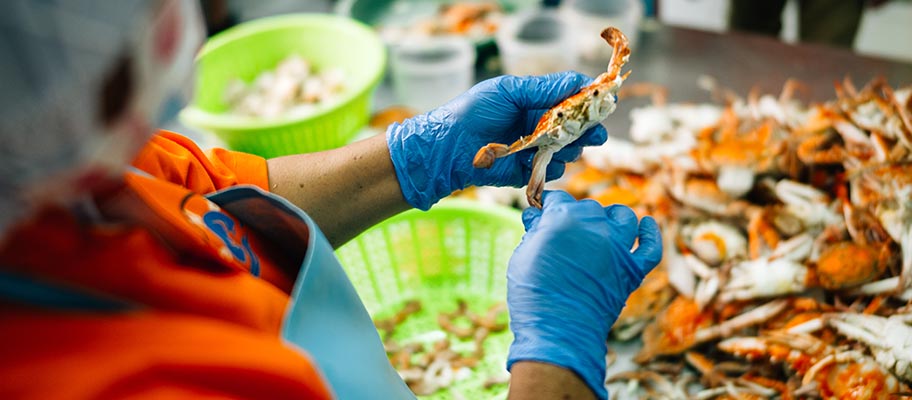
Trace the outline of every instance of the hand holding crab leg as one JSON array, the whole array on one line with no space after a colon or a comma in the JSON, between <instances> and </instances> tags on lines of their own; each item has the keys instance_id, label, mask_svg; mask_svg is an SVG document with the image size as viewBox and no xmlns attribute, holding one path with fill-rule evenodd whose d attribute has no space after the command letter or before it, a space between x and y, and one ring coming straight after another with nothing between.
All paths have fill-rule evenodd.
<instances>
[{"instance_id":1,"label":"hand holding crab leg","mask_svg":"<svg viewBox=\"0 0 912 400\"><path fill-rule=\"evenodd\" d=\"M445 196L469 186L507 186L520 187L528 181L532 167L531 151L508 158L487 169L473 168L472 161L478 148L492 142L510 142L520 134L532 131L545 111L590 83L591 79L574 71L540 76L501 76L481 82L465 93L436 109L392 125L387 130L386 136L391 158L404 199L414 207L425 210ZM583 133L579 139L554 154L552 162L544 168L545 179L556 179L562 175L565 162L573 161L579 157L582 146L601 145L607 138L607 133L602 125L595 125Z\"/></svg>"},{"instance_id":2,"label":"hand holding crab leg","mask_svg":"<svg viewBox=\"0 0 912 400\"><path fill-rule=\"evenodd\" d=\"M521 138L509 146L499 143L492 143L480 148L473 161L473 166L477 168L490 168L496 159L510 155L520 151L538 147L538 153L533 161L533 171L527 190L529 204L541 209L541 195L546 177L544 171L553 154L582 136L588 129L598 124L615 110L617 93L629 73L622 76L619 71L627 61L630 52L626 36L616 28L606 28L601 35L614 49L607 71L595 79L591 84L544 113L531 135Z\"/></svg>"}]
</instances>

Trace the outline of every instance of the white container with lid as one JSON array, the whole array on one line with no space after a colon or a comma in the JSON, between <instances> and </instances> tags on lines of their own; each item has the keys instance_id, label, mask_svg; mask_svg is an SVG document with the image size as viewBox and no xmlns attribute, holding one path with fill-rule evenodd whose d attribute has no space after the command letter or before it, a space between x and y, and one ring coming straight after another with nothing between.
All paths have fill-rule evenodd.
<instances>
[{"instance_id":1,"label":"white container with lid","mask_svg":"<svg viewBox=\"0 0 912 400\"><path fill-rule=\"evenodd\" d=\"M536 10L512 15L506 18L496 34L496 41L503 65L504 72L513 75L536 75L577 69L577 48L569 26L557 13L546 10Z\"/></svg>"},{"instance_id":2,"label":"white container with lid","mask_svg":"<svg viewBox=\"0 0 912 400\"><path fill-rule=\"evenodd\" d=\"M634 48L638 40L639 32L639 26L643 13L643 7L640 0L565 0L561 6L561 15L570 24L574 38L574 42L578 43L580 67L581 72L594 76L605 71L612 52L612 47L605 42L600 36L601 31L607 27L612 26L622 31L628 39L630 48Z\"/></svg>"},{"instance_id":3,"label":"white container with lid","mask_svg":"<svg viewBox=\"0 0 912 400\"><path fill-rule=\"evenodd\" d=\"M475 46L465 38L453 36L415 38L403 41L390 48L393 89L399 102L420 112L426 112L443 104L470 88L474 81Z\"/></svg>"}]
</instances>

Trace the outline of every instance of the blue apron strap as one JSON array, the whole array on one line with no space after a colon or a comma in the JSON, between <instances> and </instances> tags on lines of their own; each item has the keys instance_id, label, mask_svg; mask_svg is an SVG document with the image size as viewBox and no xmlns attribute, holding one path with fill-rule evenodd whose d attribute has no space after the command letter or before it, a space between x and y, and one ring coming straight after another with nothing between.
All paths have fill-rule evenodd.
<instances>
[{"instance_id":1,"label":"blue apron strap","mask_svg":"<svg viewBox=\"0 0 912 400\"><path fill-rule=\"evenodd\" d=\"M0 298L11 302L59 310L72 311L119 312L134 310L139 307L131 303L79 288L50 282L0 270Z\"/></svg>"},{"instance_id":2,"label":"blue apron strap","mask_svg":"<svg viewBox=\"0 0 912 400\"><path fill-rule=\"evenodd\" d=\"M247 226L260 232L265 232L280 247L301 258L301 265L283 322L281 334L285 341L303 350L314 358L338 399L415 399L414 395L390 364L375 326L349 279L333 253L333 249L320 230L306 214L285 199L252 187L237 187L208 197Z\"/></svg>"}]
</instances>

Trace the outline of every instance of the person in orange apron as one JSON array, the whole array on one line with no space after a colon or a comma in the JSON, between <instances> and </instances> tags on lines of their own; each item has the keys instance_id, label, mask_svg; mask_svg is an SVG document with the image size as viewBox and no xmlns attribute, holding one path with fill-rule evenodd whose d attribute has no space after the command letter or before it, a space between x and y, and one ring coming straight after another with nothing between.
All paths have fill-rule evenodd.
<instances>
[{"instance_id":1,"label":"person in orange apron","mask_svg":"<svg viewBox=\"0 0 912 400\"><path fill-rule=\"evenodd\" d=\"M220 149L204 152L186 137L153 129L174 116L190 94L193 58L204 35L196 2L172 0L72 1L56 3L13 0L0 20L0 210L0 399L202 398L391 399L415 397L391 367L369 316L332 250L373 224L410 207L425 209L453 191L472 185L520 185L529 178L529 153L505 159L490 170L475 171L470 162L475 150L489 141L508 142L529 131L542 112L589 81L575 72L538 77L500 77L482 83L434 111L390 127L387 133L332 151L271 159ZM576 200L561 192L547 192L543 209L529 209L522 215L528 231L508 266L508 303L515 340L508 361L512 398L603 398L605 339L626 298L661 257L661 242L654 220L638 220L629 209ZM560 176L564 162L577 158L582 145L603 143L606 133L599 127L554 160L549 177Z\"/></svg>"}]
</instances>

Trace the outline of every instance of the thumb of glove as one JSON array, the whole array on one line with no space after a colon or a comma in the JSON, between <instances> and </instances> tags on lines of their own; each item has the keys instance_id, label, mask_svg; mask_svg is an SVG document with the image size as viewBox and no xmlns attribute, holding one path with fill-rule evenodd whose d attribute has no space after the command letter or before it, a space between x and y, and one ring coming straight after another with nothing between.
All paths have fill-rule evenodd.
<instances>
[{"instance_id":1,"label":"thumb of glove","mask_svg":"<svg viewBox=\"0 0 912 400\"><path fill-rule=\"evenodd\" d=\"M533 229L537 224L540 219L542 214L542 210L535 207L527 207L522 213L522 221L527 232Z\"/></svg>"},{"instance_id":2,"label":"thumb of glove","mask_svg":"<svg viewBox=\"0 0 912 400\"><path fill-rule=\"evenodd\" d=\"M652 217L646 216L640 221L638 230L639 244L638 248L634 252L634 256L640 258L642 261L643 272L644 276L661 262L663 251L663 243L661 233L657 223Z\"/></svg>"}]
</instances>

